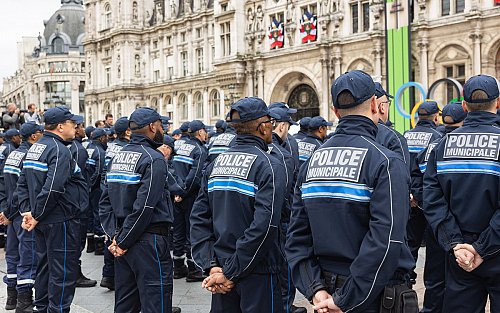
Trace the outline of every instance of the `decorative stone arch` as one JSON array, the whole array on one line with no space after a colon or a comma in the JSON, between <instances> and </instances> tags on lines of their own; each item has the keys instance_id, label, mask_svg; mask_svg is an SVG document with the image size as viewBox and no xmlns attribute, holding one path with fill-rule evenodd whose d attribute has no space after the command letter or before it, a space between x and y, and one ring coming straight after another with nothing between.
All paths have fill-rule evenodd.
<instances>
[{"instance_id":1,"label":"decorative stone arch","mask_svg":"<svg viewBox=\"0 0 500 313\"><path fill-rule=\"evenodd\" d=\"M321 83L314 73L307 68L299 67L294 67L290 68L285 68L276 74L274 79L270 85L272 91L270 95L265 99L266 103L285 101L287 100L292 90L296 87L301 84L309 84L318 94L318 89L321 85Z\"/></svg>"},{"instance_id":2,"label":"decorative stone arch","mask_svg":"<svg viewBox=\"0 0 500 313\"><path fill-rule=\"evenodd\" d=\"M47 45L51 46L54 39L58 37L62 39L63 40L65 45L67 46L71 45L71 38L65 33L61 31L54 33L49 37Z\"/></svg>"},{"instance_id":3,"label":"decorative stone arch","mask_svg":"<svg viewBox=\"0 0 500 313\"><path fill-rule=\"evenodd\" d=\"M435 62L435 61L438 56L439 55L443 53L443 51L451 46L456 48L459 47L468 54L469 58L473 55L473 51L471 50L469 46L463 44L465 43L458 41L448 41L450 42L445 42L440 44L434 49L433 50L434 52L430 55L429 62Z\"/></svg>"},{"instance_id":4,"label":"decorative stone arch","mask_svg":"<svg viewBox=\"0 0 500 313\"><path fill-rule=\"evenodd\" d=\"M488 65L488 68L492 68L492 72L488 73L499 78L500 76L500 33L493 37L483 51L485 50L484 59Z\"/></svg>"},{"instance_id":5,"label":"decorative stone arch","mask_svg":"<svg viewBox=\"0 0 500 313\"><path fill-rule=\"evenodd\" d=\"M373 75L374 71L374 68L370 61L364 58L357 58L348 63L347 67L347 71L357 70L361 70L371 75Z\"/></svg>"},{"instance_id":6,"label":"decorative stone arch","mask_svg":"<svg viewBox=\"0 0 500 313\"><path fill-rule=\"evenodd\" d=\"M83 42L85 38L85 33L81 33L77 38L76 43L77 46L83 46Z\"/></svg>"}]
</instances>

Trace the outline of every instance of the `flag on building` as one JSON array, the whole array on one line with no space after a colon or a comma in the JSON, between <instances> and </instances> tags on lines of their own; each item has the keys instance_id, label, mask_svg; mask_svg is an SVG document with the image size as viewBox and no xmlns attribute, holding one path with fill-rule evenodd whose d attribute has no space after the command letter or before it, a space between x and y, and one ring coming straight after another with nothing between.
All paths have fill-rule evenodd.
<instances>
[{"instance_id":1,"label":"flag on building","mask_svg":"<svg viewBox=\"0 0 500 313\"><path fill-rule=\"evenodd\" d=\"M278 21L274 18L273 20L270 27L269 28L269 32L270 48L273 49L282 48L284 45L284 30L283 23Z\"/></svg>"},{"instance_id":2,"label":"flag on building","mask_svg":"<svg viewBox=\"0 0 500 313\"><path fill-rule=\"evenodd\" d=\"M300 29L301 39L302 37L302 43L307 43L309 42L316 41L317 37L317 18L307 11L302 15L302 17L300 21L301 26Z\"/></svg>"}]
</instances>

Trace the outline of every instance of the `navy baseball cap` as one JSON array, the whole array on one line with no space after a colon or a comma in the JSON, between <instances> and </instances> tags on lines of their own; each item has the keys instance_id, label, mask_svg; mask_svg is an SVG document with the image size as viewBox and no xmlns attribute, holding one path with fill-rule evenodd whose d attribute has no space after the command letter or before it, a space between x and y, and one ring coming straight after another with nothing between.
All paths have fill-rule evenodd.
<instances>
[{"instance_id":1,"label":"navy baseball cap","mask_svg":"<svg viewBox=\"0 0 500 313\"><path fill-rule=\"evenodd\" d=\"M297 125L297 123L290 118L287 108L278 107L274 107L269 109L270 112L277 115L276 121L281 122L287 122L292 125Z\"/></svg>"},{"instance_id":2,"label":"navy baseball cap","mask_svg":"<svg viewBox=\"0 0 500 313\"><path fill-rule=\"evenodd\" d=\"M92 133L95 129L95 127L93 126L89 126L85 128L85 133L88 138L90 138Z\"/></svg>"},{"instance_id":3,"label":"navy baseball cap","mask_svg":"<svg viewBox=\"0 0 500 313\"><path fill-rule=\"evenodd\" d=\"M443 108L442 113L442 118L444 123L447 124L453 124L458 123L462 121L466 118L467 114L463 109L462 107L462 103L460 102L453 102L448 104ZM451 117L452 121L451 121L447 123L445 117L448 117L446 116Z\"/></svg>"},{"instance_id":4,"label":"navy baseball cap","mask_svg":"<svg viewBox=\"0 0 500 313\"><path fill-rule=\"evenodd\" d=\"M19 136L20 134L20 132L16 129L11 129L7 130L4 134L5 137L10 138L15 136Z\"/></svg>"},{"instance_id":5,"label":"navy baseball cap","mask_svg":"<svg viewBox=\"0 0 500 313\"><path fill-rule=\"evenodd\" d=\"M218 128L226 128L227 125L225 121L220 119L216 122L215 127Z\"/></svg>"},{"instance_id":6,"label":"navy baseball cap","mask_svg":"<svg viewBox=\"0 0 500 313\"><path fill-rule=\"evenodd\" d=\"M395 98L393 96L386 92L384 88L382 87L381 83L377 82L375 82L375 96L378 98L380 98L385 95L385 96L389 99Z\"/></svg>"},{"instance_id":7,"label":"navy baseball cap","mask_svg":"<svg viewBox=\"0 0 500 313\"><path fill-rule=\"evenodd\" d=\"M231 106L230 115L231 117L234 111L238 112L240 118L236 120L231 120L231 122L245 122L258 119L264 116L269 116L272 118L278 118L280 117L270 112L266 104L262 99L255 97L247 97L237 101Z\"/></svg>"},{"instance_id":8,"label":"navy baseball cap","mask_svg":"<svg viewBox=\"0 0 500 313\"><path fill-rule=\"evenodd\" d=\"M117 132L115 132L115 127L113 124L113 126L109 128L104 128L108 131L109 135L113 135Z\"/></svg>"},{"instance_id":9,"label":"navy baseball cap","mask_svg":"<svg viewBox=\"0 0 500 313\"><path fill-rule=\"evenodd\" d=\"M339 109L346 109L354 107L362 103L372 97L375 93L375 84L371 76L364 72L359 70L352 70L354 71L347 72L338 77L334 82L331 88L331 91L333 106ZM343 91L347 91L354 97L354 102L340 105L338 101L338 97Z\"/></svg>"},{"instance_id":10,"label":"navy baseball cap","mask_svg":"<svg viewBox=\"0 0 500 313\"><path fill-rule=\"evenodd\" d=\"M170 136L168 135L164 135L163 143L168 146L173 150L174 150L174 144L175 140Z\"/></svg>"},{"instance_id":11,"label":"navy baseball cap","mask_svg":"<svg viewBox=\"0 0 500 313\"><path fill-rule=\"evenodd\" d=\"M309 129L317 129L321 127L322 126L333 126L333 123L331 122L326 121L323 117L319 116L317 116L312 118L309 124Z\"/></svg>"},{"instance_id":12,"label":"navy baseball cap","mask_svg":"<svg viewBox=\"0 0 500 313\"><path fill-rule=\"evenodd\" d=\"M94 140L106 135L106 136L111 134L110 131L103 128L98 128L94 130L92 134L92 139Z\"/></svg>"},{"instance_id":13,"label":"navy baseball cap","mask_svg":"<svg viewBox=\"0 0 500 313\"><path fill-rule=\"evenodd\" d=\"M299 122L301 130L302 129L307 129L309 128L309 124L311 120L311 117L306 117L302 118Z\"/></svg>"},{"instance_id":14,"label":"navy baseball cap","mask_svg":"<svg viewBox=\"0 0 500 313\"><path fill-rule=\"evenodd\" d=\"M19 132L22 137L28 137L34 134L39 131L42 132L43 132L44 129L43 126L39 125L34 122L27 122L22 125Z\"/></svg>"},{"instance_id":15,"label":"navy baseball cap","mask_svg":"<svg viewBox=\"0 0 500 313\"><path fill-rule=\"evenodd\" d=\"M69 109L65 106L59 106L57 107L51 108L46 111L44 115L45 121L45 123L50 125L62 123L67 121L70 120L77 122L77 118L75 118L75 115L71 113Z\"/></svg>"},{"instance_id":16,"label":"navy baseball cap","mask_svg":"<svg viewBox=\"0 0 500 313\"><path fill-rule=\"evenodd\" d=\"M78 124L82 124L84 123L84 119L83 116L79 115L75 115L74 118L74 120L78 126Z\"/></svg>"},{"instance_id":17,"label":"navy baseball cap","mask_svg":"<svg viewBox=\"0 0 500 313\"><path fill-rule=\"evenodd\" d=\"M116 121L114 125L115 132L118 134L124 133L128 128L129 130L129 121L127 117L122 117L117 120Z\"/></svg>"},{"instance_id":18,"label":"navy baseball cap","mask_svg":"<svg viewBox=\"0 0 500 313\"><path fill-rule=\"evenodd\" d=\"M282 108L287 109L287 113L289 114L293 114L297 113L297 109L291 108L289 107L287 103L283 102L274 102L269 105L269 109L276 108Z\"/></svg>"},{"instance_id":19,"label":"navy baseball cap","mask_svg":"<svg viewBox=\"0 0 500 313\"><path fill-rule=\"evenodd\" d=\"M0 134L0 138L4 138L5 134L3 132L1 133Z\"/></svg>"},{"instance_id":20,"label":"navy baseball cap","mask_svg":"<svg viewBox=\"0 0 500 313\"><path fill-rule=\"evenodd\" d=\"M194 120L189 123L189 132L192 133L193 133L202 129L206 129L205 125L202 121L198 120Z\"/></svg>"},{"instance_id":21,"label":"navy baseball cap","mask_svg":"<svg viewBox=\"0 0 500 313\"><path fill-rule=\"evenodd\" d=\"M478 75L472 77L464 84L463 88L464 100L469 103L485 103L494 100L499 97L499 83L496 78L488 75ZM487 95L488 99L472 100L472 94L477 90L484 91Z\"/></svg>"},{"instance_id":22,"label":"navy baseball cap","mask_svg":"<svg viewBox=\"0 0 500 313\"><path fill-rule=\"evenodd\" d=\"M179 129L175 129L172 133L172 137L174 135L181 135L182 133Z\"/></svg>"},{"instance_id":23,"label":"navy baseball cap","mask_svg":"<svg viewBox=\"0 0 500 313\"><path fill-rule=\"evenodd\" d=\"M185 121L187 122L182 123L179 129L182 132L187 132L189 131L189 127L190 123L189 121Z\"/></svg>"},{"instance_id":24,"label":"navy baseball cap","mask_svg":"<svg viewBox=\"0 0 500 313\"><path fill-rule=\"evenodd\" d=\"M155 110L151 108L147 107L140 107L135 110L131 115L129 119L129 122L133 122L138 125L137 126L137 127L133 129L130 130L134 130L142 128L161 119L161 117L159 113Z\"/></svg>"},{"instance_id":25,"label":"navy baseball cap","mask_svg":"<svg viewBox=\"0 0 500 313\"><path fill-rule=\"evenodd\" d=\"M170 117L166 116L161 116L161 119L160 117L162 124L172 124Z\"/></svg>"},{"instance_id":26,"label":"navy baseball cap","mask_svg":"<svg viewBox=\"0 0 500 313\"><path fill-rule=\"evenodd\" d=\"M431 100L427 100L429 101L426 101L421 104L420 105L418 109L418 115L421 116L427 116L439 113L440 110L438 106L437 102Z\"/></svg>"}]
</instances>

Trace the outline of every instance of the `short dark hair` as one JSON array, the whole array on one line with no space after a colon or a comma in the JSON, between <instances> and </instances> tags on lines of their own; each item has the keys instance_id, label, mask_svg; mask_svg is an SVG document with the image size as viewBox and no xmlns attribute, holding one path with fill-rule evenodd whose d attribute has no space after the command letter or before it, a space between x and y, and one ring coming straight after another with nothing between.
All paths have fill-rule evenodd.
<instances>
[{"instance_id":1,"label":"short dark hair","mask_svg":"<svg viewBox=\"0 0 500 313\"><path fill-rule=\"evenodd\" d=\"M30 109L36 105L32 103L33 104L30 104L28 105L28 109Z\"/></svg>"},{"instance_id":2,"label":"short dark hair","mask_svg":"<svg viewBox=\"0 0 500 313\"><path fill-rule=\"evenodd\" d=\"M109 118L108 117L114 118L112 117L114 116L110 113L109 113L105 115L105 120Z\"/></svg>"},{"instance_id":3,"label":"short dark hair","mask_svg":"<svg viewBox=\"0 0 500 313\"><path fill-rule=\"evenodd\" d=\"M494 99L494 100L486 102L478 103L471 103L467 102L467 108L471 111L486 111L491 109L496 106L495 105L497 99ZM472 94L472 100L483 100L488 99L488 97L487 93L482 90L475 90Z\"/></svg>"},{"instance_id":4,"label":"short dark hair","mask_svg":"<svg viewBox=\"0 0 500 313\"><path fill-rule=\"evenodd\" d=\"M258 126L258 119L256 120L252 120L244 122L234 123L230 123L231 126L235 129L236 133L240 135L244 135L253 134L256 130ZM240 117L238 112L234 111L231 116L232 121L233 120L238 120Z\"/></svg>"},{"instance_id":5,"label":"short dark hair","mask_svg":"<svg viewBox=\"0 0 500 313\"><path fill-rule=\"evenodd\" d=\"M95 127L98 128L100 127L98 126L102 123L103 123L105 122L101 120L97 120L95 123Z\"/></svg>"},{"instance_id":6,"label":"short dark hair","mask_svg":"<svg viewBox=\"0 0 500 313\"><path fill-rule=\"evenodd\" d=\"M59 124L45 124L44 129L47 130L52 131L56 129Z\"/></svg>"},{"instance_id":7,"label":"short dark hair","mask_svg":"<svg viewBox=\"0 0 500 313\"><path fill-rule=\"evenodd\" d=\"M341 106L351 104L355 102L354 96L352 95L350 91L345 90L340 93L337 98L338 106ZM343 109L338 109L339 112L342 117L345 116L359 114L360 110L360 109L364 108L363 103L364 105L364 102L354 107ZM370 100L372 98L368 98L365 102Z\"/></svg>"}]
</instances>

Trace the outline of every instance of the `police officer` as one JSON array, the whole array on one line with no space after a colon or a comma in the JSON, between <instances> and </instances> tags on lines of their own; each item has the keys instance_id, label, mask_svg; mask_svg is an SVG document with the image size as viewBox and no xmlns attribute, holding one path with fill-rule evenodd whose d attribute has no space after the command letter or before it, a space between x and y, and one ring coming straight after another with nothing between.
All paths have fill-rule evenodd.
<instances>
[{"instance_id":1,"label":"police officer","mask_svg":"<svg viewBox=\"0 0 500 313\"><path fill-rule=\"evenodd\" d=\"M104 158L104 174L107 170L109 163L116 154L124 148L130 141L131 135L132 133L129 127L129 121L127 117L121 117L115 122L114 126L117 137L115 141L107 145ZM101 287L110 289L111 290L115 290L114 278L115 276L114 261L114 257L108 249L112 238L106 238L104 253L104 264L102 272L102 278L100 284ZM101 189L104 190L105 176L103 174L101 181Z\"/></svg>"},{"instance_id":2,"label":"police officer","mask_svg":"<svg viewBox=\"0 0 500 313\"><path fill-rule=\"evenodd\" d=\"M181 133L181 135L179 139L176 139L175 144L175 151L176 151L185 143L189 142L191 138L190 137L189 130L189 126L190 122L187 121L187 122L182 123L179 129L179 130Z\"/></svg>"},{"instance_id":3,"label":"police officer","mask_svg":"<svg viewBox=\"0 0 500 313\"><path fill-rule=\"evenodd\" d=\"M213 140L219 135L225 133L227 128L227 123L223 120L219 119L216 123L215 125L216 131L210 138L209 143L209 145L212 145Z\"/></svg>"},{"instance_id":4,"label":"police officer","mask_svg":"<svg viewBox=\"0 0 500 313\"><path fill-rule=\"evenodd\" d=\"M91 142L92 134L92 133L96 128L93 126L87 126L85 129L85 134L87 138L87 139L82 141L82 144L86 149Z\"/></svg>"},{"instance_id":5,"label":"police officer","mask_svg":"<svg viewBox=\"0 0 500 313\"><path fill-rule=\"evenodd\" d=\"M500 211L498 203L500 195L499 167L500 136L499 119L495 112L500 106L498 81L493 77L486 75L479 75L470 78L464 85L464 95L463 108L469 112L462 127L446 135L434 148L430 154L424 176L423 201L425 215L439 243L446 253L445 293L444 297L443 312L484 312L487 299L489 296L491 312L500 312L500 241L499 237Z\"/></svg>"},{"instance_id":6,"label":"police officer","mask_svg":"<svg viewBox=\"0 0 500 313\"><path fill-rule=\"evenodd\" d=\"M292 156L294 159L296 163L297 170L298 170L299 160L299 152L298 143L296 139L292 136L288 136L288 131L287 134L284 138L282 143L281 144ZM274 102L269 105L269 109L277 108L281 108L285 109L288 115L295 114L297 113L297 109L291 108L286 103L282 102ZM295 121L293 125L298 125Z\"/></svg>"},{"instance_id":7,"label":"police officer","mask_svg":"<svg viewBox=\"0 0 500 313\"><path fill-rule=\"evenodd\" d=\"M318 149L323 143L323 141L327 134L327 127L332 126L333 123L326 121L322 116L318 116L311 118L308 129L310 130L307 136L298 142L299 152L299 156L300 166L308 160L314 151Z\"/></svg>"},{"instance_id":8,"label":"police officer","mask_svg":"<svg viewBox=\"0 0 500 313\"><path fill-rule=\"evenodd\" d=\"M311 117L304 117L299 121L300 127L300 129L297 134L293 135L297 142L298 142L302 140L308 135L309 129L309 123L311 119Z\"/></svg>"},{"instance_id":9,"label":"police officer","mask_svg":"<svg viewBox=\"0 0 500 313\"><path fill-rule=\"evenodd\" d=\"M5 210L7 207L7 195L5 191L5 187L3 175L3 169L6 160L9 154L13 151L18 148L21 143L21 137L19 131L16 129L10 129L4 134L5 141L0 147L0 210ZM5 226L0 224L0 247L5 247Z\"/></svg>"},{"instance_id":10,"label":"police officer","mask_svg":"<svg viewBox=\"0 0 500 313\"><path fill-rule=\"evenodd\" d=\"M427 223L424 236L426 244L426 257L424 268L424 278L425 292L422 313L429 313L433 312L438 313L443 311L443 299L445 287L445 255L444 251L439 245L435 238L429 225ZM412 179L411 191L415 199L422 199L423 189L423 178L430 153L442 138L440 138L429 144L428 147L419 153L411 173ZM460 127L467 114L462 107L461 102L455 102L446 105L443 109L442 114L442 118L445 125L445 129L446 133L450 133ZM425 210L422 201L420 200L417 205Z\"/></svg>"},{"instance_id":11,"label":"police officer","mask_svg":"<svg viewBox=\"0 0 500 313\"><path fill-rule=\"evenodd\" d=\"M331 90L335 113L340 120L334 136L311 156L305 165L301 167L295 191L286 246L286 255L292 270L293 280L298 289L309 299L313 301L316 310L330 308L330 312L379 312L380 302L384 289L410 290L406 273L414 266L414 261L405 242L406 225L409 209L408 195L409 177L405 162L395 153L376 143L378 108L375 96L375 86L371 76L361 71L356 70L344 74L335 80ZM418 310L415 293L413 299L413 309ZM402 296L391 294L392 299Z\"/></svg>"},{"instance_id":12,"label":"police officer","mask_svg":"<svg viewBox=\"0 0 500 313\"><path fill-rule=\"evenodd\" d=\"M281 209L286 191L286 179L284 167L279 161L267 154L268 144L272 144L272 127L277 117L269 111L264 101L258 98L244 98L233 104L230 112L231 120L238 135L236 145L227 152L223 153L212 163L208 166L202 182L199 196L194 206L191 216L191 236L194 258L204 272L211 275L201 285L216 294L212 296L211 313L229 312L283 312L278 278L281 260L279 244L279 226Z\"/></svg>"},{"instance_id":13,"label":"police officer","mask_svg":"<svg viewBox=\"0 0 500 313\"><path fill-rule=\"evenodd\" d=\"M211 163L219 154L225 152L231 148L235 144L236 138L236 133L233 127L225 125L227 126L223 126L225 132L216 134L211 141L209 145L208 152L207 163Z\"/></svg>"},{"instance_id":14,"label":"police officer","mask_svg":"<svg viewBox=\"0 0 500 313\"><path fill-rule=\"evenodd\" d=\"M35 281L36 273L36 261L35 240L33 232L29 232L21 228L22 218L19 212L19 208L17 200L14 196L18 180L22 167L22 162L31 145L39 140L42 136L43 128L34 122L29 122L22 125L20 129L20 134L23 138L23 141L19 147L8 155L3 172L6 195L6 208L0 215L0 223L7 226L8 237L7 238L5 258L7 265L7 274L4 280L7 285L7 295L6 310L11 310L16 309L16 313L32 312L32 289Z\"/></svg>"},{"instance_id":15,"label":"police officer","mask_svg":"<svg viewBox=\"0 0 500 313\"><path fill-rule=\"evenodd\" d=\"M204 144L207 140L207 133L204 124L198 120L194 120L189 125L189 131L191 135L191 139L187 141L175 151L175 155L173 159L173 164L175 171L184 182L187 191L181 201L176 203L174 209L174 234L173 239L174 247L173 251L174 267L174 279L186 277L186 281L191 282L202 281L204 277L200 270L196 267L191 256L191 250L189 240L189 233L190 229L189 218L193 205L199 190L205 164L208 154ZM187 259L187 269L184 263L186 255Z\"/></svg>"},{"instance_id":16,"label":"police officer","mask_svg":"<svg viewBox=\"0 0 500 313\"><path fill-rule=\"evenodd\" d=\"M36 143L31 146L25 158L17 186L19 206L23 216L22 227L30 231L35 230L36 246L38 264L35 285L35 312L69 312L75 289L77 274L79 270L78 262L80 251L80 223L77 217L79 208L88 201L88 194L81 191L87 188L86 183L76 162L67 146L75 137L75 117L66 107L62 106L45 111L45 129L44 136Z\"/></svg>"},{"instance_id":17,"label":"police officer","mask_svg":"<svg viewBox=\"0 0 500 313\"><path fill-rule=\"evenodd\" d=\"M172 137L175 141L176 140L180 139L182 134L180 130L179 129L175 129L172 133Z\"/></svg>"},{"instance_id":18,"label":"police officer","mask_svg":"<svg viewBox=\"0 0 500 313\"><path fill-rule=\"evenodd\" d=\"M392 128L386 126L389 116L389 107L391 103L392 96L385 91L380 83L376 82L376 89L375 93L379 112L379 120L377 124L378 131L376 138L376 142L389 149L399 154L410 169L410 159L408 147L406 140L401 134Z\"/></svg>"},{"instance_id":19,"label":"police officer","mask_svg":"<svg viewBox=\"0 0 500 313\"><path fill-rule=\"evenodd\" d=\"M86 168L88 157L87 150L83 147L82 142L83 138L85 138L84 123L83 116L75 115L75 120L76 126L75 133L75 137L71 144L68 146L74 160L76 160L78 166L87 182L89 181L86 173ZM89 208L87 204L86 206L80 207L79 213L77 217L80 219L80 243L79 268L78 276L76 284L76 287L94 287L98 281L87 278L83 273L81 267L81 253L85 247L88 236L87 232L88 224L88 212ZM91 232L91 240L88 240L88 244L94 244L93 235ZM88 193L88 189L82 192Z\"/></svg>"},{"instance_id":20,"label":"police officer","mask_svg":"<svg viewBox=\"0 0 500 313\"><path fill-rule=\"evenodd\" d=\"M426 101L421 104L418 109L418 123L414 128L404 133L404 137L406 138L410 154L410 169L416 167L416 158L419 152L425 149L432 142L442 137L441 134L435 129L439 122L439 107L435 101ZM416 261L418 257L418 251L421 245L427 223L422 210L417 203L422 200L414 197L416 196L411 193L411 204L410 218L407 229L408 241L412 254ZM414 270L411 275L412 283L415 283L416 277Z\"/></svg>"},{"instance_id":21,"label":"police officer","mask_svg":"<svg viewBox=\"0 0 500 313\"><path fill-rule=\"evenodd\" d=\"M163 129L165 134L168 134L169 130L170 132L170 127L172 124L170 117L166 116L161 116L161 120Z\"/></svg>"},{"instance_id":22,"label":"police officer","mask_svg":"<svg viewBox=\"0 0 500 313\"><path fill-rule=\"evenodd\" d=\"M99 200L101 196L101 178L105 170L105 155L107 146L109 131L103 128L97 128L92 133L92 142L88 145L87 150L89 157L87 161L87 171L90 194L89 199L90 203L89 218L93 219L93 228L95 248L94 255L104 255L105 243L105 235L99 220Z\"/></svg>"},{"instance_id":23,"label":"police officer","mask_svg":"<svg viewBox=\"0 0 500 313\"><path fill-rule=\"evenodd\" d=\"M172 264L167 239L169 227L172 222L172 212L165 197L167 165L161 153L156 149L162 145L164 133L159 115L154 109L143 107L135 110L129 118L132 135L130 143L117 152L109 164L104 191L99 205L101 222L106 233L113 240L109 248L115 257L115 312L172 312L172 279L171 274Z\"/></svg>"}]
</instances>

